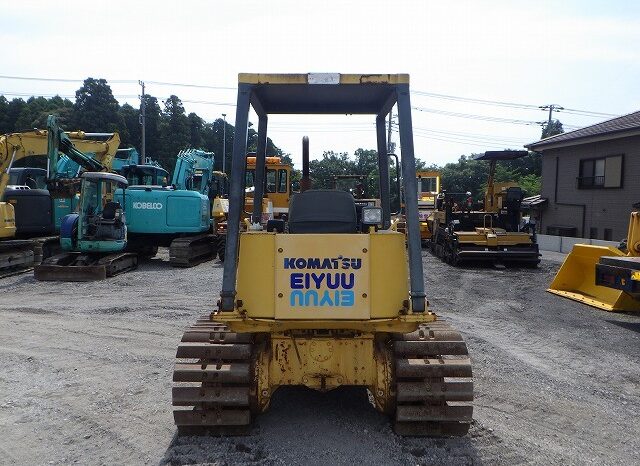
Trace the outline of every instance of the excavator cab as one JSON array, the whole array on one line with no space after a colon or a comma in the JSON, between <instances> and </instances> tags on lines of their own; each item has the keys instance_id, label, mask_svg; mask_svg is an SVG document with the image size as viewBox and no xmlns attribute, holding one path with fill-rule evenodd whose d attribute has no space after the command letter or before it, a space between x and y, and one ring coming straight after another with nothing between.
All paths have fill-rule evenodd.
<instances>
[{"instance_id":1,"label":"excavator cab","mask_svg":"<svg viewBox=\"0 0 640 466\"><path fill-rule=\"evenodd\" d=\"M366 387L376 408L391 417L396 432L403 435L465 435L472 420L473 383L468 352L461 335L435 315L425 299L408 74L362 75L322 74L277 75L239 74L235 135L247 135L250 105L258 115L258 139L255 160L255 186L251 217L241 229L245 209L246 137L234 138L224 269L220 299L215 309L186 331L177 349L173 393L174 418L180 433L200 429L227 435L247 433L253 418L268 408L272 395L280 386L297 385L324 392L343 386ZM268 114L371 114L376 124L380 202L378 206L363 206L358 214L355 196L345 191L312 189L308 149L303 151L301 192L291 196L287 228L265 229L261 224L267 174L266 163ZM403 186L407 219L406 235L391 230L390 188L385 119L395 104L398 108Z\"/></svg>"},{"instance_id":2,"label":"excavator cab","mask_svg":"<svg viewBox=\"0 0 640 466\"><path fill-rule=\"evenodd\" d=\"M114 252L123 250L126 246L126 228L124 206L113 198L116 189L126 189L127 181L123 176L110 173L86 172L81 175L81 196L78 214L70 214L63 219L61 235L61 243L63 250L70 251L78 249L84 252Z\"/></svg>"}]
</instances>

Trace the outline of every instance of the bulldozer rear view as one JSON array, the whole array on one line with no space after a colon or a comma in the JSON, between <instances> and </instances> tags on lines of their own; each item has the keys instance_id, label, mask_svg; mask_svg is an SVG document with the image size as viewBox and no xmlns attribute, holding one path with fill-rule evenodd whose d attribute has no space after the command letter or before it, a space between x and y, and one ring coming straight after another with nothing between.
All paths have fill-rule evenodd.
<instances>
[{"instance_id":1,"label":"bulldozer rear view","mask_svg":"<svg viewBox=\"0 0 640 466\"><path fill-rule=\"evenodd\" d=\"M425 298L408 75L361 75L315 74L279 75L239 74L236 134L246 134L251 104L259 117L256 177L251 228L241 232L240 225L245 202L246 138L234 140L223 282L217 309L202 318L186 331L177 349L173 393L174 419L180 431L205 430L226 435L247 433L254 417L268 408L273 394L282 385L304 386L324 392L342 386L366 386L375 408L391 417L395 431L402 435L465 435L472 420L473 381L468 351L461 334L431 311ZM379 205L357 206L352 193L335 190L304 189L290 199L288 220L272 219L264 230L261 225L263 204L268 114L315 114L370 114L375 116L378 146ZM402 158L403 188L406 195L406 236L390 230L390 193L385 118L395 103L398 107ZM312 185L305 168L301 186L308 189Z\"/></svg>"}]
</instances>

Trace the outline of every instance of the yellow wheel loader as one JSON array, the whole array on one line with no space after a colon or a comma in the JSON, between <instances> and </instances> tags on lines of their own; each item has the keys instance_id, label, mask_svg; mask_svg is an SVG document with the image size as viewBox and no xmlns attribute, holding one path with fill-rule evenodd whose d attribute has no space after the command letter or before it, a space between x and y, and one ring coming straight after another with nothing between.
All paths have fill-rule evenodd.
<instances>
[{"instance_id":1,"label":"yellow wheel loader","mask_svg":"<svg viewBox=\"0 0 640 466\"><path fill-rule=\"evenodd\" d=\"M640 311L640 212L636 211L631 213L625 250L611 246L602 246L582 244L576 244L566 258L547 291L606 311ZM640 209L640 203L634 205L634 209Z\"/></svg>"},{"instance_id":2,"label":"yellow wheel loader","mask_svg":"<svg viewBox=\"0 0 640 466\"><path fill-rule=\"evenodd\" d=\"M380 206L357 206L352 195L344 191L311 189L308 151L304 151L301 191L290 200L288 220L271 219L264 230L256 228L241 232L246 170L246 138L238 137L234 141L229 201L228 226L222 289L216 309L187 329L177 350L172 401L178 432L205 430L226 435L247 433L255 416L266 410L275 391L285 385L303 386L324 392L343 386L366 387L376 408L391 417L395 431L403 435L465 435L472 420L473 385L470 358L461 334L429 309L424 290L408 75L294 74L239 74L235 134L246 135L250 105L259 117L256 179L251 226L259 226L263 205L267 132L268 114L367 114L375 116L378 151ZM407 236L391 231L389 176L385 118L395 104L398 108L404 190L406 194Z\"/></svg>"}]
</instances>

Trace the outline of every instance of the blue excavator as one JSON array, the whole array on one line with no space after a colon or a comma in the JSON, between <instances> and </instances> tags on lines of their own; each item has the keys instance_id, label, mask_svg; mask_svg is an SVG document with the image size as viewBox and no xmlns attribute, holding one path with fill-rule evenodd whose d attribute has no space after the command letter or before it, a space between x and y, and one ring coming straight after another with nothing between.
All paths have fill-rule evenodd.
<instances>
[{"instance_id":1,"label":"blue excavator","mask_svg":"<svg viewBox=\"0 0 640 466\"><path fill-rule=\"evenodd\" d=\"M211 201L210 193L214 176L214 153L193 149L180 151L177 158L170 186L165 183L152 185L146 183L130 184L126 190L118 190L114 197L126 207L130 251L137 251L146 256L154 255L159 246L169 247L170 265L181 267L189 267L214 258L217 251L217 237L211 231Z\"/></svg>"},{"instance_id":2,"label":"blue excavator","mask_svg":"<svg viewBox=\"0 0 640 466\"><path fill-rule=\"evenodd\" d=\"M148 167L140 166L124 172L127 177L110 173L83 173L82 178L81 200L78 213L65 216L61 230L61 244L66 253L51 257L35 268L35 277L40 280L75 281L99 280L132 269L137 265L138 257L150 257L156 254L158 246L169 246L171 266L189 267L214 258L216 253L216 235L211 232L211 203L209 194L212 184L214 158L212 153L195 150L179 152L171 186L166 183L166 171L156 168L153 174L145 175ZM128 179L136 183L129 184Z\"/></svg>"}]
</instances>

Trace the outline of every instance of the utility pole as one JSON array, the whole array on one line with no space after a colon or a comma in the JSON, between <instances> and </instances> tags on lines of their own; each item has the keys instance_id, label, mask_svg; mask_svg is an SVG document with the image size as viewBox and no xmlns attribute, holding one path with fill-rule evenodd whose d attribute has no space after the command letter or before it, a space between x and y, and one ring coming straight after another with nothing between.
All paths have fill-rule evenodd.
<instances>
[{"instance_id":1,"label":"utility pole","mask_svg":"<svg viewBox=\"0 0 640 466\"><path fill-rule=\"evenodd\" d=\"M551 125L553 115L553 111L560 111L565 109L561 106L556 104L550 104L548 105L538 107L542 110L549 110L548 117L547 127L548 129Z\"/></svg>"},{"instance_id":2,"label":"utility pole","mask_svg":"<svg viewBox=\"0 0 640 466\"><path fill-rule=\"evenodd\" d=\"M140 80L139 83L142 89L141 102L141 112L139 121L141 126L141 158L143 164L146 160L146 136L145 132L146 128L146 110L145 87L145 83Z\"/></svg>"},{"instance_id":3,"label":"utility pole","mask_svg":"<svg viewBox=\"0 0 640 466\"><path fill-rule=\"evenodd\" d=\"M226 114L222 113L223 119L223 152L222 169L223 173L226 173Z\"/></svg>"}]
</instances>

